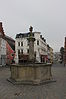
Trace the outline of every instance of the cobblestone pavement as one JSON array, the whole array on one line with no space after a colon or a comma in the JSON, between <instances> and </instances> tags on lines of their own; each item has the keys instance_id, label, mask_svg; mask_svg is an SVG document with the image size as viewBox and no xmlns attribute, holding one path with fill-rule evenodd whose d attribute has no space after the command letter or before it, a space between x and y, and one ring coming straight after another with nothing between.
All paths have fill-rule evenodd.
<instances>
[{"instance_id":1,"label":"cobblestone pavement","mask_svg":"<svg viewBox=\"0 0 66 99\"><path fill-rule=\"evenodd\" d=\"M58 81L51 83L50 83L43 85L36 86L26 85L14 85L6 80L6 79L10 77L10 69L8 68L2 67L4 68L0 68L0 99L66 99L66 67L62 66L64 65L58 64L56 64L52 66L52 73L53 77Z\"/></svg>"}]
</instances>

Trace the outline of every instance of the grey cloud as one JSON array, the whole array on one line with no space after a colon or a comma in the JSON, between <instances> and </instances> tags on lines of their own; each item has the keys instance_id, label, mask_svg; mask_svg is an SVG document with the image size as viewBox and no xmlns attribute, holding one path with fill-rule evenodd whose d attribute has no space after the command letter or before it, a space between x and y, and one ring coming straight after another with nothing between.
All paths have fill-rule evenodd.
<instances>
[{"instance_id":1,"label":"grey cloud","mask_svg":"<svg viewBox=\"0 0 66 99\"><path fill-rule=\"evenodd\" d=\"M3 23L3 26L6 34L12 36L14 39L15 37L15 35L20 32L27 32L30 24L31 25L33 26L35 31L40 31L45 38L47 39L47 43L51 44L50 45L54 50L55 51L59 51L60 47L63 46L64 46L64 38L66 35L66 0L0 0L0 21L4 22Z\"/></svg>"}]
</instances>

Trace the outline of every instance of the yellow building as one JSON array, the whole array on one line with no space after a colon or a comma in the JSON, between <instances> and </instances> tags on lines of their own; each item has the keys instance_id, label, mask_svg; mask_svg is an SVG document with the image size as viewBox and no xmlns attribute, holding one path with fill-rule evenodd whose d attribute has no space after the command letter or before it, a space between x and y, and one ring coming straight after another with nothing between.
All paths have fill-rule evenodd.
<instances>
[{"instance_id":1,"label":"yellow building","mask_svg":"<svg viewBox=\"0 0 66 99\"><path fill-rule=\"evenodd\" d=\"M50 46L50 62L53 63L53 50Z\"/></svg>"}]
</instances>

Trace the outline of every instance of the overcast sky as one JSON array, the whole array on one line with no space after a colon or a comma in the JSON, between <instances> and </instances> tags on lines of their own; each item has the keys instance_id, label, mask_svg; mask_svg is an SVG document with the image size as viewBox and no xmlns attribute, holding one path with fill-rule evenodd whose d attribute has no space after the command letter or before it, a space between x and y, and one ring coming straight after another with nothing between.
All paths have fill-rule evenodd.
<instances>
[{"instance_id":1,"label":"overcast sky","mask_svg":"<svg viewBox=\"0 0 66 99\"><path fill-rule=\"evenodd\" d=\"M7 35L11 37L15 38L16 34L22 32L28 32L30 24L31 25L34 27L34 31L41 32L41 33L46 40L49 45L55 50L53 51L59 51L60 47L64 46L64 38L66 35L66 0L0 0L0 21L3 22L3 27L6 34Z\"/></svg>"}]
</instances>

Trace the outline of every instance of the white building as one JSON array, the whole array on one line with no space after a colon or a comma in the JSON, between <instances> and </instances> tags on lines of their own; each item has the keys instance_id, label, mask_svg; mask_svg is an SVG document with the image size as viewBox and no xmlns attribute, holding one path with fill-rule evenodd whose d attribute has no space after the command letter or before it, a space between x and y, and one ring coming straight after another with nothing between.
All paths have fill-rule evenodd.
<instances>
[{"instance_id":1,"label":"white building","mask_svg":"<svg viewBox=\"0 0 66 99\"><path fill-rule=\"evenodd\" d=\"M24 61L22 60L27 60L28 59L29 51L29 43L27 39L29 37L29 33L21 33L16 35L15 46L15 63L19 63L19 61L20 59L22 63ZM35 39L34 46L35 57L37 62L46 62L47 58L47 45L46 41L42 36L41 34L40 36L40 32L33 32L33 35Z\"/></svg>"},{"instance_id":2,"label":"white building","mask_svg":"<svg viewBox=\"0 0 66 99\"><path fill-rule=\"evenodd\" d=\"M60 62L61 57L61 53L59 52L54 52L53 55L53 61L56 62Z\"/></svg>"},{"instance_id":3,"label":"white building","mask_svg":"<svg viewBox=\"0 0 66 99\"><path fill-rule=\"evenodd\" d=\"M48 59L48 63L53 63L53 51L52 47L50 47L47 43L47 51Z\"/></svg>"},{"instance_id":4,"label":"white building","mask_svg":"<svg viewBox=\"0 0 66 99\"><path fill-rule=\"evenodd\" d=\"M6 40L5 42L4 38L0 37L0 66L2 66L6 65Z\"/></svg>"}]
</instances>

